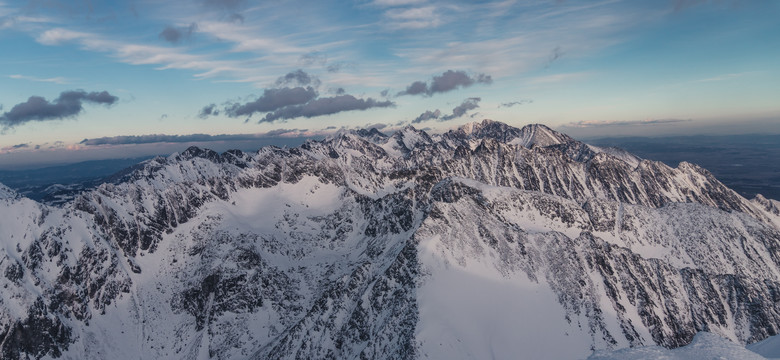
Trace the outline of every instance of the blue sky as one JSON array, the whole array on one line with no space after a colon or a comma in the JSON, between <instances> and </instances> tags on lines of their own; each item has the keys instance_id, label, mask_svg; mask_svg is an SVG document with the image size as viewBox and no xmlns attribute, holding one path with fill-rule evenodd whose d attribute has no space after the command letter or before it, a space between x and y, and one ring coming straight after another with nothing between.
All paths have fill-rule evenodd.
<instances>
[{"instance_id":1,"label":"blue sky","mask_svg":"<svg viewBox=\"0 0 780 360\"><path fill-rule=\"evenodd\" d=\"M284 1L262 2L243 0L119 1L0 0L0 169L105 157L175 151L192 142L223 149L233 142L261 143L266 137L323 135L341 128L379 127L388 131L407 124L440 132L485 117L518 126L540 122L575 136L754 133L780 133L780 1L699 0L607 1L546 0L488 1L383 0L348 1Z\"/></svg>"}]
</instances>

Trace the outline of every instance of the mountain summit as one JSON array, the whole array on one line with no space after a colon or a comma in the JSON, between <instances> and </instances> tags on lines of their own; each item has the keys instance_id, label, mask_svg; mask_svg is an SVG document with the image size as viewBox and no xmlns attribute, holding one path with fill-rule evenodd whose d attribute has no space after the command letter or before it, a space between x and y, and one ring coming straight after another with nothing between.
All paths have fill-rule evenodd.
<instances>
[{"instance_id":1,"label":"mountain summit","mask_svg":"<svg viewBox=\"0 0 780 360\"><path fill-rule=\"evenodd\" d=\"M745 345L779 333L780 321L780 203L760 197L749 201L726 187L704 169L685 162L674 168L620 151L587 145L540 124L518 128L487 120L434 136L409 126L388 136L378 131L343 132L331 138L288 149L266 147L253 154L236 151L222 153L196 148L146 161L113 181L84 193L62 207L47 206L22 197L0 195L0 356L4 359L37 358L191 359L428 358L583 358L595 351L655 344L673 349L690 343L698 332L706 331Z\"/></svg>"}]
</instances>

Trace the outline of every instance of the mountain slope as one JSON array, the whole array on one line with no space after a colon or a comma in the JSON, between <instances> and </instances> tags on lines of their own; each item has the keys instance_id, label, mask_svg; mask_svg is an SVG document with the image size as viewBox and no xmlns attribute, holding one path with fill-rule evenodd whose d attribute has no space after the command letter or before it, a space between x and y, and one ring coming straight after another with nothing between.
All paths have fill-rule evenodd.
<instances>
[{"instance_id":1,"label":"mountain slope","mask_svg":"<svg viewBox=\"0 0 780 360\"><path fill-rule=\"evenodd\" d=\"M221 154L195 147L166 158L150 159L122 177L83 194L59 209L10 195L0 199L1 250L0 343L3 358L46 357L87 358L419 358L430 357L481 358L514 354L566 358L587 357L592 350L655 344L667 347L685 346L699 330L713 332L744 345L778 333L780 323L780 219L777 203L761 198L748 201L721 184L706 170L685 162L676 168L637 158L620 150L592 147L538 124L519 129L487 120L434 137L410 126L389 136L375 130L342 133L332 138L288 149L265 147L253 155L234 150Z\"/></svg>"}]
</instances>

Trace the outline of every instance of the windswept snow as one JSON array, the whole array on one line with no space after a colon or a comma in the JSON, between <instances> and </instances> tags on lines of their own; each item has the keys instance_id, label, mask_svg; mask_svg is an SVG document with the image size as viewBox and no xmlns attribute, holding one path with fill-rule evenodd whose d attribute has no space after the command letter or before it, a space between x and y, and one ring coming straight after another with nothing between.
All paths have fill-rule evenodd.
<instances>
[{"instance_id":1,"label":"windswept snow","mask_svg":"<svg viewBox=\"0 0 780 360\"><path fill-rule=\"evenodd\" d=\"M719 336L708 332L699 332L690 344L674 349L668 349L658 346L642 346L634 348L623 349L611 351L597 351L586 359L590 360L642 360L653 359L684 360L722 359L727 360L760 360L766 358L741 346Z\"/></svg>"}]
</instances>

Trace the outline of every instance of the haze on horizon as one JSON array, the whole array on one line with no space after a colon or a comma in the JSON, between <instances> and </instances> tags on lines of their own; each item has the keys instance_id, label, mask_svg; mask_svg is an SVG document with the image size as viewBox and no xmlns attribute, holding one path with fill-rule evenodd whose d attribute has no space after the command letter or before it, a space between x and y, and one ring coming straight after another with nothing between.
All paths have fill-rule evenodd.
<instances>
[{"instance_id":1,"label":"haze on horizon","mask_svg":"<svg viewBox=\"0 0 780 360\"><path fill-rule=\"evenodd\" d=\"M0 1L0 38L5 47L0 66L0 168L10 168L111 157L128 157L171 152L190 144L208 144L216 149L298 141L304 137L322 136L344 128L376 127L388 132L408 124L438 132L486 117L515 126L539 122L576 137L780 133L780 2L727 0L595 1L558 0L496 1L375 0L260 3L240 0L125 1Z\"/></svg>"}]
</instances>

